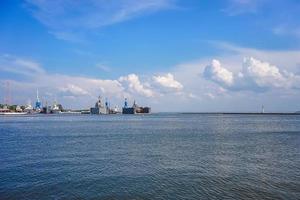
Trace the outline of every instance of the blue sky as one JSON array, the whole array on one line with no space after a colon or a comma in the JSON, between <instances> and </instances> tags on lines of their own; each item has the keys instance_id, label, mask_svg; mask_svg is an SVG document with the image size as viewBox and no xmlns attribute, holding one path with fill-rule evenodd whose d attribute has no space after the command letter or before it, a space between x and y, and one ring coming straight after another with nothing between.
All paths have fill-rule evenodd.
<instances>
[{"instance_id":1,"label":"blue sky","mask_svg":"<svg viewBox=\"0 0 300 200\"><path fill-rule=\"evenodd\" d=\"M56 99L67 107L80 108L91 106L99 94L109 97L113 104L121 105L123 98L136 99L142 104L149 104L157 111L258 111L263 103L268 111L289 111L300 110L299 100L300 68L300 2L296 0L228 0L217 1L183 0L92 0L82 1L60 0L51 1L35 0L2 0L0 4L0 79L3 92L5 82L10 81L14 103L23 104L29 100L34 101L35 89L39 88L44 99L50 102ZM2 91L0 99L5 99Z\"/></svg>"}]
</instances>

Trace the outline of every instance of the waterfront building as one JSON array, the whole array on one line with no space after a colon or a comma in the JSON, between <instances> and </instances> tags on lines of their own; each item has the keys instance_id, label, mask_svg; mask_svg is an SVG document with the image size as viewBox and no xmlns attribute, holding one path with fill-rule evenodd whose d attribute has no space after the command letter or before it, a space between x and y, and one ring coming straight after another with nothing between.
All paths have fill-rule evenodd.
<instances>
[{"instance_id":1,"label":"waterfront building","mask_svg":"<svg viewBox=\"0 0 300 200\"><path fill-rule=\"evenodd\" d=\"M18 105L17 104L15 111L16 112L23 112L22 108Z\"/></svg>"},{"instance_id":2,"label":"waterfront building","mask_svg":"<svg viewBox=\"0 0 300 200\"><path fill-rule=\"evenodd\" d=\"M3 108L0 108L0 113L7 113L11 112L7 105L4 105Z\"/></svg>"}]
</instances>

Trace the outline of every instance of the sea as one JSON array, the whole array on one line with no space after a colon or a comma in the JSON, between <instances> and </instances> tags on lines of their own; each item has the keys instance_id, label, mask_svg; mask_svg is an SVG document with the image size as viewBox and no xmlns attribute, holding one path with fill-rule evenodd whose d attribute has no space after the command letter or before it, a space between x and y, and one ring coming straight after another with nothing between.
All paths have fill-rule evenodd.
<instances>
[{"instance_id":1,"label":"sea","mask_svg":"<svg viewBox=\"0 0 300 200\"><path fill-rule=\"evenodd\" d=\"M256 199L289 199L293 200L300 199L300 115L210 114L161 113L145 115L56 115L0 116L0 199L117 199Z\"/></svg>"}]
</instances>

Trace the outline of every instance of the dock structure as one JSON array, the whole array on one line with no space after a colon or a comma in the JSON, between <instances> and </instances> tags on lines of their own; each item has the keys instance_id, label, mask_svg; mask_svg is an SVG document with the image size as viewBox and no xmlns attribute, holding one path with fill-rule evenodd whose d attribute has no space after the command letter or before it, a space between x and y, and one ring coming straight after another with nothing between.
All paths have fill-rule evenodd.
<instances>
[{"instance_id":1,"label":"dock structure","mask_svg":"<svg viewBox=\"0 0 300 200\"><path fill-rule=\"evenodd\" d=\"M149 107L141 107L137 105L135 101L134 102L132 107L128 107L128 105L127 98L125 98L124 106L122 110L122 114L144 114L149 113L151 112L151 108Z\"/></svg>"}]
</instances>

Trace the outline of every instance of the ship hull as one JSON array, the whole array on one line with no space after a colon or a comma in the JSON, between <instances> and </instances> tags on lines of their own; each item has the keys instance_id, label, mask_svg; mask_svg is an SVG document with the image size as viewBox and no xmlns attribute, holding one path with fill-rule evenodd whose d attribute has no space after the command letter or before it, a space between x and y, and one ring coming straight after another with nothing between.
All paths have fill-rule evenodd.
<instances>
[{"instance_id":1,"label":"ship hull","mask_svg":"<svg viewBox=\"0 0 300 200\"><path fill-rule=\"evenodd\" d=\"M132 107L128 108L123 108L122 110L122 114L147 114L151 112L151 108L149 107Z\"/></svg>"}]
</instances>

